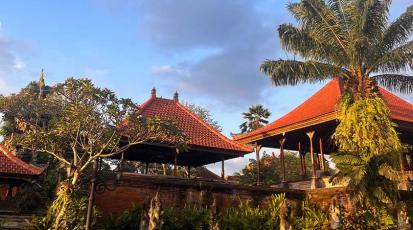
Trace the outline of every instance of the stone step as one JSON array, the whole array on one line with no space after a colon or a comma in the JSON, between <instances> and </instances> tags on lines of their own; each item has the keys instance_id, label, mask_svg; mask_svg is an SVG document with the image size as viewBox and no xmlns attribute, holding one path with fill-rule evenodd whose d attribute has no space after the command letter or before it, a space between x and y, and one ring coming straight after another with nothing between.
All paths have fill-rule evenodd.
<instances>
[{"instance_id":1,"label":"stone step","mask_svg":"<svg viewBox=\"0 0 413 230\"><path fill-rule=\"evenodd\" d=\"M32 217L29 215L0 215L0 229L6 229L8 230L23 229L25 225L26 227L27 221L25 220L30 220Z\"/></svg>"}]
</instances>

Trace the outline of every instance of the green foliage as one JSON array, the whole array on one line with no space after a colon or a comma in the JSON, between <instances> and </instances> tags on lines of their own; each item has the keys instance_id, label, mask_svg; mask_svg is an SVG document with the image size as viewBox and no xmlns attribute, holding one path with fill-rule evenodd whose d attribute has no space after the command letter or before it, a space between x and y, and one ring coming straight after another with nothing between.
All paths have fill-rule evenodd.
<instances>
[{"instance_id":1,"label":"green foliage","mask_svg":"<svg viewBox=\"0 0 413 230\"><path fill-rule=\"evenodd\" d=\"M30 230L56 229L73 230L77 230L84 229L86 218L87 205L88 201L86 197L81 196L78 191L70 189L67 184L61 184L59 190L56 195L56 198L50 206L45 217L38 217L34 216L25 229Z\"/></svg>"},{"instance_id":2,"label":"green foliage","mask_svg":"<svg viewBox=\"0 0 413 230\"><path fill-rule=\"evenodd\" d=\"M396 222L390 213L385 208L373 209L358 207L353 210L353 212L345 213L343 220L343 225L344 229L352 229L356 230L357 229L374 230L397 229L397 225Z\"/></svg>"},{"instance_id":3,"label":"green foliage","mask_svg":"<svg viewBox=\"0 0 413 230\"><path fill-rule=\"evenodd\" d=\"M270 76L274 85L295 85L303 83L314 83L338 76L345 80L347 92L353 93L356 97L361 99L370 97L371 93L377 91L376 87L377 82L390 89L406 93L413 93L413 76L402 74L413 68L413 42L411 38L413 30L413 6L409 6L403 14L393 22L389 22L389 9L391 1L373 0L336 1L316 0L301 0L301 1L288 4L288 9L298 24L283 24L278 27L278 32L282 46L287 51L299 56L299 60L267 60L261 66L261 71Z\"/></svg>"},{"instance_id":4,"label":"green foliage","mask_svg":"<svg viewBox=\"0 0 413 230\"><path fill-rule=\"evenodd\" d=\"M201 230L206 230L210 229L211 218L209 214L208 209L200 207L194 207L188 206L180 211L175 208L166 209L162 217L163 224L161 230L184 230L188 229Z\"/></svg>"},{"instance_id":5,"label":"green foliage","mask_svg":"<svg viewBox=\"0 0 413 230\"><path fill-rule=\"evenodd\" d=\"M142 208L137 206L133 206L131 210L123 212L122 214L117 216L111 215L107 221L103 224L103 229L108 230L124 230L135 229L139 229L139 226L143 210Z\"/></svg>"},{"instance_id":6,"label":"green foliage","mask_svg":"<svg viewBox=\"0 0 413 230\"><path fill-rule=\"evenodd\" d=\"M296 229L311 230L324 230L329 229L328 214L324 212L319 208L313 204L312 205L307 197L302 203L300 211L301 215L298 217L294 219L294 225Z\"/></svg>"},{"instance_id":7,"label":"green foliage","mask_svg":"<svg viewBox=\"0 0 413 230\"><path fill-rule=\"evenodd\" d=\"M190 110L196 115L202 119L207 123L220 132L222 132L222 127L217 120L215 120L210 111L207 109L191 103L187 102L183 102L182 104Z\"/></svg>"},{"instance_id":8,"label":"green foliage","mask_svg":"<svg viewBox=\"0 0 413 230\"><path fill-rule=\"evenodd\" d=\"M337 167L340 171L340 175L350 178L349 185L350 190L356 203L360 202L364 205L375 207L394 205L398 197L397 184L408 177L399 171L399 155L404 149L396 132L394 123L390 120L389 112L381 97L376 97L352 102L350 97L346 96L343 100L340 118L340 123L336 129L334 138L339 148L339 152L331 155Z\"/></svg>"},{"instance_id":9,"label":"green foliage","mask_svg":"<svg viewBox=\"0 0 413 230\"><path fill-rule=\"evenodd\" d=\"M19 210L20 211L31 211L39 207L42 203L42 194L41 192L34 189L35 188L33 187L38 185L33 185L25 184L21 186L20 187L20 191L17 196L16 199L16 203Z\"/></svg>"},{"instance_id":10,"label":"green foliage","mask_svg":"<svg viewBox=\"0 0 413 230\"><path fill-rule=\"evenodd\" d=\"M285 200L285 194L281 194L277 195L272 195L269 202L266 207L252 207L249 200L245 201L240 200L239 206L235 208L231 208L225 213L223 213L219 220L220 229L225 230L248 230L253 229L262 230L279 229L279 211L282 204Z\"/></svg>"},{"instance_id":11,"label":"green foliage","mask_svg":"<svg viewBox=\"0 0 413 230\"><path fill-rule=\"evenodd\" d=\"M252 131L264 126L264 125L268 123L267 118L272 114L269 110L265 108L261 105L254 105L250 107L248 112L246 112L242 113L244 121L245 120L247 120L240 125L241 133L251 132Z\"/></svg>"}]
</instances>

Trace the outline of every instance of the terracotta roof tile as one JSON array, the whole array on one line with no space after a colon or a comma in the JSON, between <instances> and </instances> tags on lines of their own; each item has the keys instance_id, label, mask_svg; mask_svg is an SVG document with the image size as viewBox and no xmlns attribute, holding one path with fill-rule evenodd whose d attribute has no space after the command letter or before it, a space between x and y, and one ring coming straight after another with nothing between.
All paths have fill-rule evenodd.
<instances>
[{"instance_id":1,"label":"terracotta roof tile","mask_svg":"<svg viewBox=\"0 0 413 230\"><path fill-rule=\"evenodd\" d=\"M252 151L250 147L237 143L227 138L193 113L178 101L169 99L159 98L153 95L150 99L140 106L140 111L143 116L159 116L160 118L174 121L177 128L190 138L188 143L190 147L204 147L214 149L220 149L222 150L248 153Z\"/></svg>"},{"instance_id":2,"label":"terracotta roof tile","mask_svg":"<svg viewBox=\"0 0 413 230\"><path fill-rule=\"evenodd\" d=\"M263 134L270 131L300 123L328 114L336 113L338 104L342 95L342 89L339 78L334 78L317 92L293 110L282 117L263 127L249 133L233 136L234 140L239 140ZM413 105L380 87L379 90L390 110L392 119L395 119L404 121L413 122ZM336 119L338 114L336 114L333 119Z\"/></svg>"},{"instance_id":3,"label":"terracotta roof tile","mask_svg":"<svg viewBox=\"0 0 413 230\"><path fill-rule=\"evenodd\" d=\"M21 160L10 152L6 147L0 144L0 175L16 175L33 176L37 176L41 174L42 170Z\"/></svg>"}]
</instances>

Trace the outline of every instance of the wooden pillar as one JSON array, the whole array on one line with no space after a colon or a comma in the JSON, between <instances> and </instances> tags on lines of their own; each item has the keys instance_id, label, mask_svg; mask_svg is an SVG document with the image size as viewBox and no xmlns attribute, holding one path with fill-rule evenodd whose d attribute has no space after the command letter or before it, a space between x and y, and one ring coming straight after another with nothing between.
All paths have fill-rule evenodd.
<instances>
[{"instance_id":1,"label":"wooden pillar","mask_svg":"<svg viewBox=\"0 0 413 230\"><path fill-rule=\"evenodd\" d=\"M402 172L407 171L408 171L408 165L407 161L406 154L407 153L404 152L400 153L400 169Z\"/></svg>"},{"instance_id":2,"label":"wooden pillar","mask_svg":"<svg viewBox=\"0 0 413 230\"><path fill-rule=\"evenodd\" d=\"M314 154L313 139L315 131L311 131L306 133L309 138L310 144L310 152L312 164L312 172L311 185L311 189L314 189L318 187L317 184L316 165L316 160Z\"/></svg>"},{"instance_id":3,"label":"wooden pillar","mask_svg":"<svg viewBox=\"0 0 413 230\"><path fill-rule=\"evenodd\" d=\"M145 162L145 174L148 174L149 168L149 163L147 162Z\"/></svg>"},{"instance_id":4,"label":"wooden pillar","mask_svg":"<svg viewBox=\"0 0 413 230\"><path fill-rule=\"evenodd\" d=\"M286 179L285 166L284 146L284 145L286 138L283 138L279 140L280 148L280 155L281 171L282 175L281 186L283 187L287 187Z\"/></svg>"},{"instance_id":5,"label":"wooden pillar","mask_svg":"<svg viewBox=\"0 0 413 230\"><path fill-rule=\"evenodd\" d=\"M323 169L323 172L326 172L327 171L325 165L324 151L322 138L319 138L319 142L320 154L320 166L322 171Z\"/></svg>"},{"instance_id":6,"label":"wooden pillar","mask_svg":"<svg viewBox=\"0 0 413 230\"><path fill-rule=\"evenodd\" d=\"M174 162L173 175L176 176L177 176L177 159L178 153L176 152L174 156Z\"/></svg>"},{"instance_id":7,"label":"wooden pillar","mask_svg":"<svg viewBox=\"0 0 413 230\"><path fill-rule=\"evenodd\" d=\"M188 175L187 173L188 178L191 178L191 167L189 164L187 167Z\"/></svg>"},{"instance_id":8,"label":"wooden pillar","mask_svg":"<svg viewBox=\"0 0 413 230\"><path fill-rule=\"evenodd\" d=\"M225 167L224 162L224 160L222 160L221 163L221 178L224 179L225 179L225 170L224 165Z\"/></svg>"},{"instance_id":9,"label":"wooden pillar","mask_svg":"<svg viewBox=\"0 0 413 230\"><path fill-rule=\"evenodd\" d=\"M306 176L306 170L305 155L302 150L301 147L301 142L298 142L298 150L300 161L300 174L302 178L305 178Z\"/></svg>"},{"instance_id":10,"label":"wooden pillar","mask_svg":"<svg viewBox=\"0 0 413 230\"><path fill-rule=\"evenodd\" d=\"M256 160L257 176L257 185L261 185L260 176L261 172L260 174L260 157L259 153L262 147L262 146L257 144L256 142L255 144Z\"/></svg>"}]
</instances>

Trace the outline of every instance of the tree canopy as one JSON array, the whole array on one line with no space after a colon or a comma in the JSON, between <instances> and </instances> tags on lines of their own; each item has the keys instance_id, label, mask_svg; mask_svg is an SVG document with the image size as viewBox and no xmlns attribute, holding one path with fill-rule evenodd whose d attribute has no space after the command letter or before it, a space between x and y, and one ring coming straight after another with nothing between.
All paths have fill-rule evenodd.
<instances>
[{"instance_id":1,"label":"tree canopy","mask_svg":"<svg viewBox=\"0 0 413 230\"><path fill-rule=\"evenodd\" d=\"M241 133L243 133L250 132L264 126L264 125L268 123L268 120L265 120L272 114L269 110L265 108L261 105L254 105L250 107L248 112L246 112L242 113L243 117L246 120L240 125Z\"/></svg>"}]
</instances>

